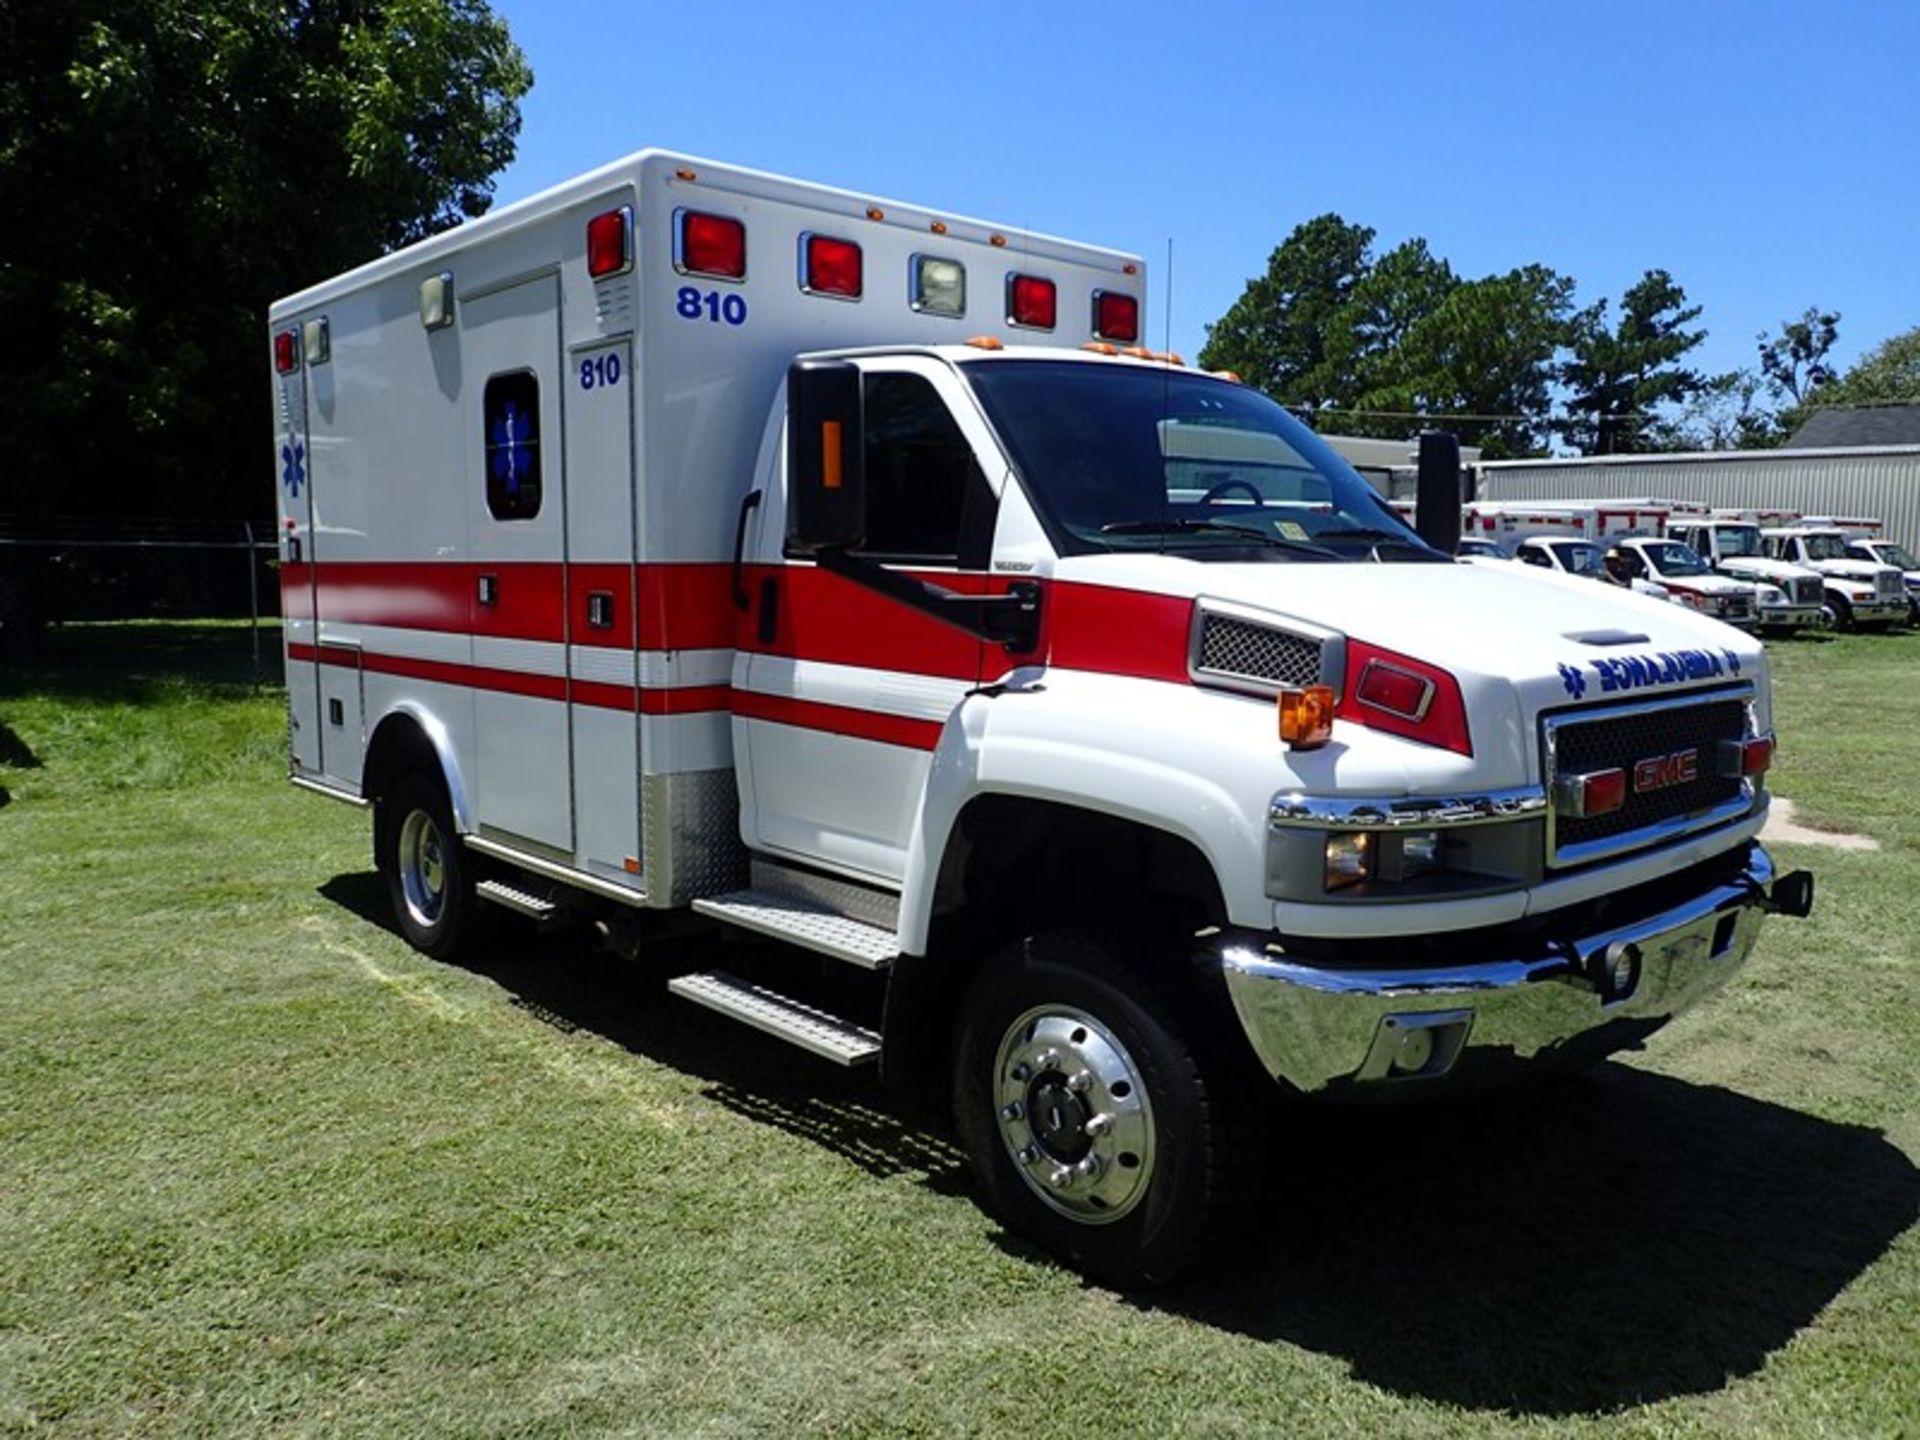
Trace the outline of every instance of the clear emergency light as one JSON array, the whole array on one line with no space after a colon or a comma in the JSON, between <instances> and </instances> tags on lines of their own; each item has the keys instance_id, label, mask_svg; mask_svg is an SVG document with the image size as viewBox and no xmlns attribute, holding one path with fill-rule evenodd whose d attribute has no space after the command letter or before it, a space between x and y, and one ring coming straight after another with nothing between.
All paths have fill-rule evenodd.
<instances>
[{"instance_id":1,"label":"clear emergency light","mask_svg":"<svg viewBox=\"0 0 1920 1440\"><path fill-rule=\"evenodd\" d=\"M964 315L966 306L966 274L964 265L958 261L923 254L912 257L912 274L911 307L920 312L957 318Z\"/></svg>"},{"instance_id":2,"label":"clear emergency light","mask_svg":"<svg viewBox=\"0 0 1920 1440\"><path fill-rule=\"evenodd\" d=\"M854 242L838 238L808 233L801 236L802 265L801 284L806 292L850 299L859 299L863 289L863 268L861 247Z\"/></svg>"},{"instance_id":3,"label":"clear emergency light","mask_svg":"<svg viewBox=\"0 0 1920 1440\"><path fill-rule=\"evenodd\" d=\"M746 236L744 223L738 219L682 209L678 214L676 230L676 265L681 271L723 278L744 279L746 267Z\"/></svg>"},{"instance_id":4,"label":"clear emergency light","mask_svg":"<svg viewBox=\"0 0 1920 1440\"><path fill-rule=\"evenodd\" d=\"M1047 278L1017 273L1008 276L1008 322L1019 327L1052 330L1056 325L1057 295L1055 283Z\"/></svg>"},{"instance_id":5,"label":"clear emergency light","mask_svg":"<svg viewBox=\"0 0 1920 1440\"><path fill-rule=\"evenodd\" d=\"M600 279L624 273L632 265L632 247L631 240L632 212L630 207L624 207L595 216L588 222L586 235L588 268L591 279Z\"/></svg>"},{"instance_id":6,"label":"clear emergency light","mask_svg":"<svg viewBox=\"0 0 1920 1440\"><path fill-rule=\"evenodd\" d=\"M327 363L330 358L330 331L327 317L322 316L305 322L302 328L302 349L309 365L319 365Z\"/></svg>"},{"instance_id":7,"label":"clear emergency light","mask_svg":"<svg viewBox=\"0 0 1920 1440\"><path fill-rule=\"evenodd\" d=\"M422 325L427 330L437 330L452 325L454 318L454 278L452 272L447 271L427 277L421 284L419 295L419 312Z\"/></svg>"},{"instance_id":8,"label":"clear emergency light","mask_svg":"<svg viewBox=\"0 0 1920 1440\"><path fill-rule=\"evenodd\" d=\"M1139 318L1137 297L1120 292L1096 290L1093 297L1094 316L1093 328L1096 335L1107 340L1119 342L1135 342L1139 336Z\"/></svg>"}]
</instances>

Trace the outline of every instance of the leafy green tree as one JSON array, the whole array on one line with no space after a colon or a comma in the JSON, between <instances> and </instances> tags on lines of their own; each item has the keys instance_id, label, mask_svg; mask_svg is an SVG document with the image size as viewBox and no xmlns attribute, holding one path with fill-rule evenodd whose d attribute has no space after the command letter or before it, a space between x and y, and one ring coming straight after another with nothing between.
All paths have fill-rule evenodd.
<instances>
[{"instance_id":1,"label":"leafy green tree","mask_svg":"<svg viewBox=\"0 0 1920 1440\"><path fill-rule=\"evenodd\" d=\"M1770 448L1780 445L1786 436L1773 409L1764 400L1769 385L1758 371L1744 369L1708 378L1701 389L1681 405L1676 413L1652 420L1640 436L1647 450L1672 452Z\"/></svg>"},{"instance_id":2,"label":"leafy green tree","mask_svg":"<svg viewBox=\"0 0 1920 1440\"><path fill-rule=\"evenodd\" d=\"M1336 318L1370 268L1369 248L1376 232L1328 212L1298 226L1271 254L1265 274L1252 278L1241 296L1219 321L1208 327L1208 339L1198 359L1208 369L1230 369L1283 404L1311 410L1340 401L1344 387L1328 366L1328 337L1336 328Z\"/></svg>"},{"instance_id":3,"label":"leafy green tree","mask_svg":"<svg viewBox=\"0 0 1920 1440\"><path fill-rule=\"evenodd\" d=\"M1420 322L1435 312L1461 283L1447 262L1431 253L1424 239L1414 238L1379 257L1356 282L1347 299L1328 323L1319 387L1329 395L1325 428L1348 434L1400 438L1421 427L1401 416L1366 414L1362 397L1393 387L1397 352Z\"/></svg>"},{"instance_id":4,"label":"leafy green tree","mask_svg":"<svg viewBox=\"0 0 1920 1440\"><path fill-rule=\"evenodd\" d=\"M1608 302L1604 299L1574 316L1567 332L1568 359L1559 368L1559 381L1568 391L1562 433L1585 455L1627 453L1650 448L1649 418L1659 406L1685 401L1702 390L1708 381L1697 371L1675 363L1705 339L1706 331L1685 328L1701 315L1701 306L1687 306L1685 292L1665 270L1649 270L1622 296L1619 322L1609 329L1606 318Z\"/></svg>"},{"instance_id":5,"label":"leafy green tree","mask_svg":"<svg viewBox=\"0 0 1920 1440\"><path fill-rule=\"evenodd\" d=\"M1543 453L1548 437L1547 418L1556 355L1564 341L1573 301L1574 280L1542 265L1528 265L1497 276L1455 284L1433 309L1414 322L1380 365L1382 382L1361 396L1358 409L1420 418L1399 419L1402 434L1436 423L1457 433L1464 444L1481 446L1489 459Z\"/></svg>"},{"instance_id":6,"label":"leafy green tree","mask_svg":"<svg viewBox=\"0 0 1920 1440\"><path fill-rule=\"evenodd\" d=\"M0 6L0 253L0 383L0 440L12 461L0 479L0 510L98 510L130 515L258 516L269 507L265 309L272 299L487 209L494 176L512 157L530 70L485 0L69 0Z\"/></svg>"},{"instance_id":7,"label":"leafy green tree","mask_svg":"<svg viewBox=\"0 0 1920 1440\"><path fill-rule=\"evenodd\" d=\"M1815 392L1814 404L1824 406L1920 403L1920 326L1882 342L1842 375Z\"/></svg>"},{"instance_id":8,"label":"leafy green tree","mask_svg":"<svg viewBox=\"0 0 1920 1440\"><path fill-rule=\"evenodd\" d=\"M1763 331L1757 338L1762 374L1778 396L1790 399L1792 407L1805 404L1815 389L1834 379L1826 358L1837 338L1838 312L1824 312L1810 305L1799 320L1783 322L1778 336L1771 337Z\"/></svg>"}]
</instances>

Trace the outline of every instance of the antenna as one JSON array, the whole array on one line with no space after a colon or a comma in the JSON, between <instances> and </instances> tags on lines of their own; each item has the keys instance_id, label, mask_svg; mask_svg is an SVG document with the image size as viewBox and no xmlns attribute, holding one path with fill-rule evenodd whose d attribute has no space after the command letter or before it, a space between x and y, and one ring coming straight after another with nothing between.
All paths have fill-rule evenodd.
<instances>
[{"instance_id":1,"label":"antenna","mask_svg":"<svg viewBox=\"0 0 1920 1440\"><path fill-rule=\"evenodd\" d=\"M1173 308L1172 302L1173 260L1174 237L1168 236L1166 244L1167 252L1163 333L1163 350L1171 354L1171 328Z\"/></svg>"}]
</instances>

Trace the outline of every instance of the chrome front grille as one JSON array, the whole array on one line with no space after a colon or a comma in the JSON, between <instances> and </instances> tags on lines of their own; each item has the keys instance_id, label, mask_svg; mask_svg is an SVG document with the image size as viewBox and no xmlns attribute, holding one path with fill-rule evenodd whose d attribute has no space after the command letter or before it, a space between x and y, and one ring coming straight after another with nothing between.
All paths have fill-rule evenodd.
<instances>
[{"instance_id":1,"label":"chrome front grille","mask_svg":"<svg viewBox=\"0 0 1920 1440\"><path fill-rule=\"evenodd\" d=\"M1816 576L1796 577L1787 582L1788 593L1796 604L1809 606L1822 604L1823 598L1823 582Z\"/></svg>"},{"instance_id":2,"label":"chrome front grille","mask_svg":"<svg viewBox=\"0 0 1920 1440\"><path fill-rule=\"evenodd\" d=\"M1198 619L1191 662L1195 678L1212 678L1242 688L1270 691L1329 682L1325 657L1327 636L1298 633L1240 615L1202 606Z\"/></svg>"},{"instance_id":3,"label":"chrome front grille","mask_svg":"<svg viewBox=\"0 0 1920 1440\"><path fill-rule=\"evenodd\" d=\"M1718 774L1718 742L1740 740L1747 732L1747 690L1688 696L1593 712L1572 712L1550 717L1543 725L1544 765L1549 794L1553 794L1557 777L1617 769L1626 771L1626 803L1612 813L1583 817L1554 813L1549 822L1549 864L1565 866L1624 852L1733 818L1751 806L1751 794L1743 779ZM1677 783L1656 784L1656 776L1641 777L1640 767L1692 752L1693 778Z\"/></svg>"},{"instance_id":4,"label":"chrome front grille","mask_svg":"<svg viewBox=\"0 0 1920 1440\"><path fill-rule=\"evenodd\" d=\"M1739 593L1725 596L1723 614L1729 617L1747 618L1754 613L1753 595L1746 593Z\"/></svg>"},{"instance_id":5,"label":"chrome front grille","mask_svg":"<svg viewBox=\"0 0 1920 1440\"><path fill-rule=\"evenodd\" d=\"M1875 575L1875 588L1877 597L1885 602L1902 599L1903 578L1897 571L1881 570Z\"/></svg>"}]
</instances>

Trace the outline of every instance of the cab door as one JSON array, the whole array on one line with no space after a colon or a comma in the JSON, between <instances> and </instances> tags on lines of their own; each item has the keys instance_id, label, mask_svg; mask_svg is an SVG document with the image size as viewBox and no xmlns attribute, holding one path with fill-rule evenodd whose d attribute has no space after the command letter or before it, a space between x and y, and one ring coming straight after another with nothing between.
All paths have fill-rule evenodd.
<instances>
[{"instance_id":1,"label":"cab door","mask_svg":"<svg viewBox=\"0 0 1920 1440\"><path fill-rule=\"evenodd\" d=\"M565 505L558 380L561 335L558 277L548 274L461 301L468 432L480 440L468 486L472 584L469 595L476 738L473 803L482 832L544 848L565 859L573 855Z\"/></svg>"},{"instance_id":2,"label":"cab door","mask_svg":"<svg viewBox=\"0 0 1920 1440\"><path fill-rule=\"evenodd\" d=\"M735 672L734 731L744 839L749 846L893 884L903 879L910 835L935 749L948 718L981 680L986 646L973 635L783 552L786 530L780 460L761 481L764 501L751 512L755 556L762 562L740 629ZM1003 466L983 467L980 457L996 454L990 436L959 382L943 364L915 356L863 362L863 448L868 500L865 558L960 593L985 594L995 511Z\"/></svg>"}]
</instances>

